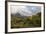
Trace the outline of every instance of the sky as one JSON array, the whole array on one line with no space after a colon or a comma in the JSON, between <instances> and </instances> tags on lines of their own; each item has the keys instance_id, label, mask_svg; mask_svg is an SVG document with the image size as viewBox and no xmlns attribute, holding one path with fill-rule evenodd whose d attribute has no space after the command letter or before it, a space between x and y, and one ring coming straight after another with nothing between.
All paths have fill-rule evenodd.
<instances>
[{"instance_id":1,"label":"sky","mask_svg":"<svg viewBox=\"0 0 46 34\"><path fill-rule=\"evenodd\" d=\"M19 6L13 6L9 7L11 8L11 14L15 14L18 13L23 16L30 16L34 15L39 12L41 11L41 7L39 6L21 6L17 5Z\"/></svg>"}]
</instances>

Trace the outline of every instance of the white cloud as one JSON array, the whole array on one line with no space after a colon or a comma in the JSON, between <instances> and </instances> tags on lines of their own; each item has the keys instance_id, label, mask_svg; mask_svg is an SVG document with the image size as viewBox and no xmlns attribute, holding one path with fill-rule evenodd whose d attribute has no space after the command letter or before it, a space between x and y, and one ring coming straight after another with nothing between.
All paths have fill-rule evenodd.
<instances>
[{"instance_id":1,"label":"white cloud","mask_svg":"<svg viewBox=\"0 0 46 34\"><path fill-rule=\"evenodd\" d=\"M32 12L28 10L25 6L11 6L11 12L12 14L16 14L17 12L24 16L31 16Z\"/></svg>"},{"instance_id":2,"label":"white cloud","mask_svg":"<svg viewBox=\"0 0 46 34\"><path fill-rule=\"evenodd\" d=\"M20 7L18 6L11 6L11 13L13 14L17 13Z\"/></svg>"},{"instance_id":3,"label":"white cloud","mask_svg":"<svg viewBox=\"0 0 46 34\"><path fill-rule=\"evenodd\" d=\"M23 16L32 16L34 14L36 13L32 13L32 11L27 9L27 7L25 6L11 6L11 13L14 14L18 13Z\"/></svg>"}]
</instances>

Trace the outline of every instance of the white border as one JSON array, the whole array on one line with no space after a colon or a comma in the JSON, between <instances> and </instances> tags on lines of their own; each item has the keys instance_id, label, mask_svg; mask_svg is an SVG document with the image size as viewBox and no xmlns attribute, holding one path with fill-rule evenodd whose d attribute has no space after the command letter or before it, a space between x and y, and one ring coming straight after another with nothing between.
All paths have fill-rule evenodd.
<instances>
[{"instance_id":1,"label":"white border","mask_svg":"<svg viewBox=\"0 0 46 34\"><path fill-rule=\"evenodd\" d=\"M44 28L44 12L43 8L44 10L43 4L38 4L26 3L19 3L11 2L6 3L8 4L8 32L15 32L26 31L32 31L39 30L43 30ZM33 28L26 28L14 29L16 28L12 29L11 30L11 25L10 21L11 23L11 18L10 13L11 15L10 9L10 5L25 5L36 6L41 6L41 14L42 12L41 19L41 27Z\"/></svg>"}]
</instances>

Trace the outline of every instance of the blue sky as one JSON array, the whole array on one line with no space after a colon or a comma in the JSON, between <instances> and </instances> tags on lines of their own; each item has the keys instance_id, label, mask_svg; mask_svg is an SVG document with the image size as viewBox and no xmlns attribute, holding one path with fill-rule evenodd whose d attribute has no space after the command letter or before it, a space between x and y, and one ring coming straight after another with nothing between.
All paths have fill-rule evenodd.
<instances>
[{"instance_id":1,"label":"blue sky","mask_svg":"<svg viewBox=\"0 0 46 34\"><path fill-rule=\"evenodd\" d=\"M36 12L41 11L41 7L39 6L26 6L28 10L33 11L31 12L35 12L38 11Z\"/></svg>"},{"instance_id":2,"label":"blue sky","mask_svg":"<svg viewBox=\"0 0 46 34\"><path fill-rule=\"evenodd\" d=\"M30 16L34 15L39 12L41 11L41 7L39 6L11 6L11 13L14 14L19 13L23 16Z\"/></svg>"}]
</instances>

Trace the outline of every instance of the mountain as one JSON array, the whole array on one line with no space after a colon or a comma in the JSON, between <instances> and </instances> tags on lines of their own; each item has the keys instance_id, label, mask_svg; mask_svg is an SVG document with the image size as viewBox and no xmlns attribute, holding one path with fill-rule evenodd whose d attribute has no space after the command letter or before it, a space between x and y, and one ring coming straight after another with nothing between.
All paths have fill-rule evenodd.
<instances>
[{"instance_id":1,"label":"mountain","mask_svg":"<svg viewBox=\"0 0 46 34\"><path fill-rule=\"evenodd\" d=\"M11 14L11 16L15 16L17 17L24 18L28 16L23 16L19 13L15 13L17 14Z\"/></svg>"}]
</instances>

